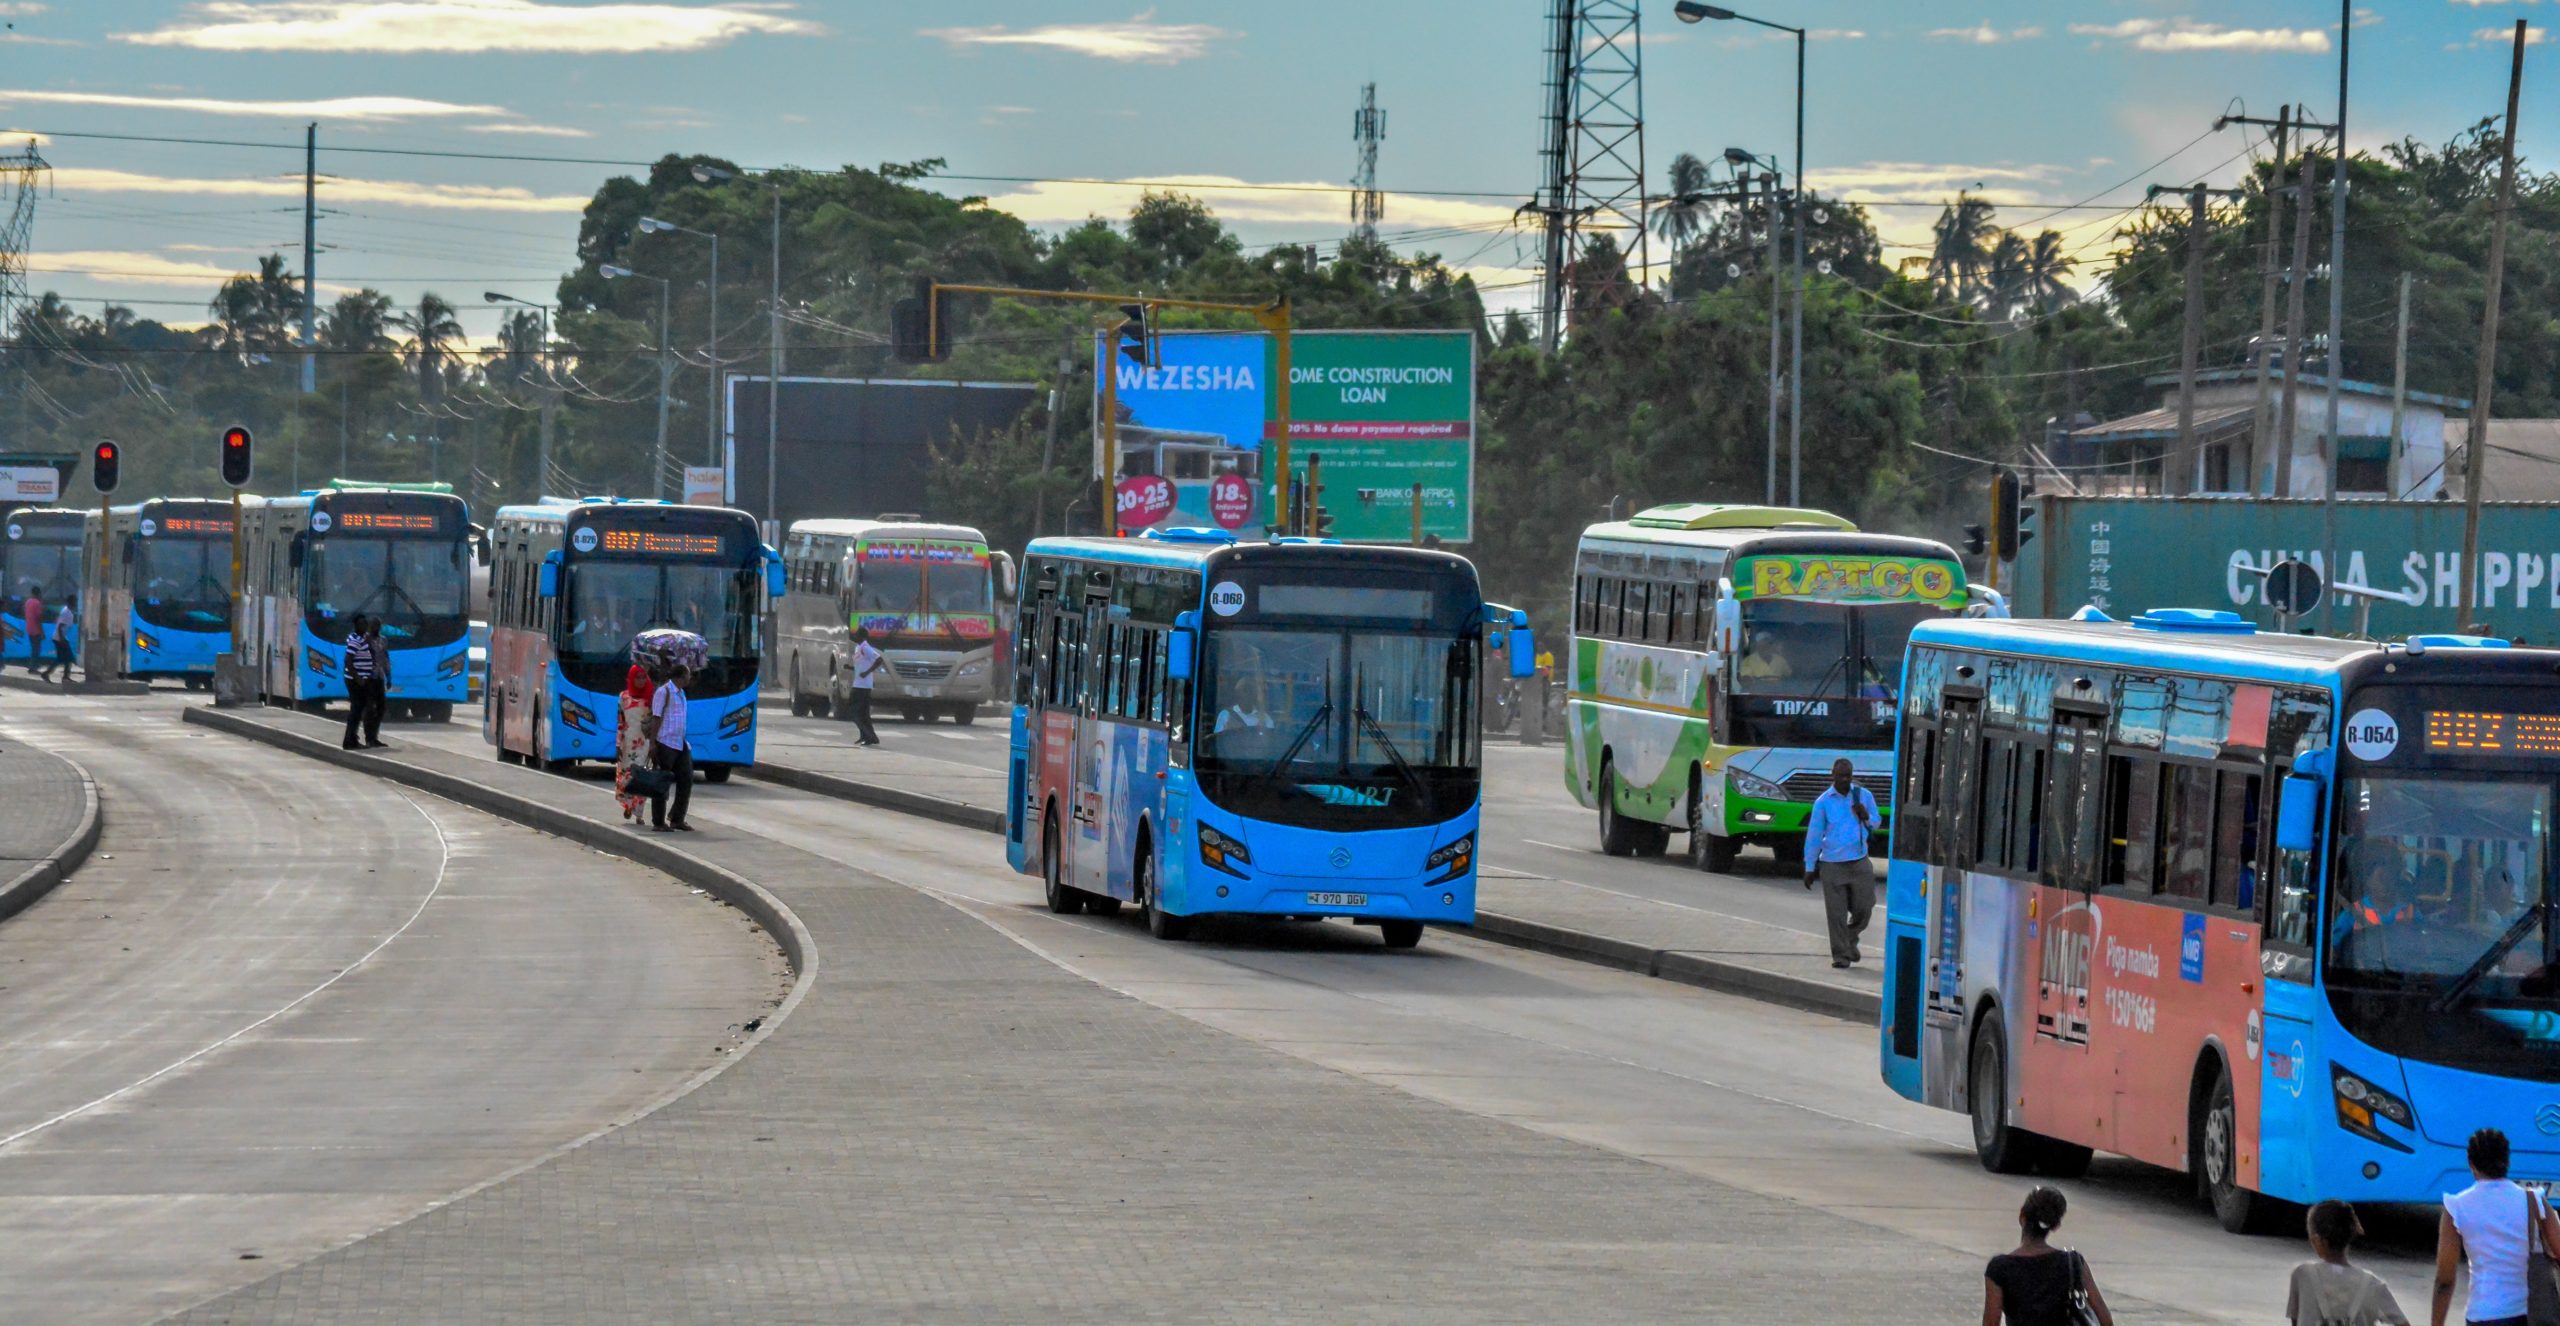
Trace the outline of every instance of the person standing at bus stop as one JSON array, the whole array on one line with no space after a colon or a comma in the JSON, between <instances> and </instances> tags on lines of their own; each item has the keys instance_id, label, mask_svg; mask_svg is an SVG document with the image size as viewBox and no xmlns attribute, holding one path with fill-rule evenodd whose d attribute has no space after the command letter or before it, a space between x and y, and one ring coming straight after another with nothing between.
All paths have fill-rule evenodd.
<instances>
[{"instance_id":1,"label":"person standing at bus stop","mask_svg":"<svg viewBox=\"0 0 2560 1326\"><path fill-rule=\"evenodd\" d=\"M2530 1279L2535 1242L2549 1256L2560 1261L2560 1222L2540 1195L2509 1180L2511 1145L2503 1131L2483 1127L2467 1139L2467 1160L2475 1183L2443 1198L2430 1326L2446 1326L2459 1266L2469 1263L2470 1284L2464 1319L2471 1326L2538 1326L2550 1318L2536 1312Z\"/></svg>"},{"instance_id":2,"label":"person standing at bus stop","mask_svg":"<svg viewBox=\"0 0 2560 1326\"><path fill-rule=\"evenodd\" d=\"M1880 817L1872 794L1853 782L1853 765L1846 758L1835 760L1831 773L1831 787L1816 800L1808 818L1805 837L1805 886L1821 885L1833 968L1842 970L1862 960L1858 942L1871 917L1875 895L1874 871L1870 859L1872 833Z\"/></svg>"},{"instance_id":3,"label":"person standing at bus stop","mask_svg":"<svg viewBox=\"0 0 2560 1326\"><path fill-rule=\"evenodd\" d=\"M30 581L20 607L21 623L28 649L27 664L30 673L41 677L50 671L44 635L44 603L40 586Z\"/></svg>"},{"instance_id":4,"label":"person standing at bus stop","mask_svg":"<svg viewBox=\"0 0 2560 1326\"><path fill-rule=\"evenodd\" d=\"M370 616L359 614L354 618L345 644L343 670L350 710L341 749L359 749L359 737L364 748L383 748L378 734L384 707L385 686L382 650Z\"/></svg>"},{"instance_id":5,"label":"person standing at bus stop","mask_svg":"<svg viewBox=\"0 0 2560 1326\"><path fill-rule=\"evenodd\" d=\"M872 725L871 712L875 675L882 662L882 652L872 644L868 628L856 627L852 636L853 643L851 693L853 721L857 724L860 746L878 746L880 742Z\"/></svg>"},{"instance_id":6,"label":"person standing at bus stop","mask_svg":"<svg viewBox=\"0 0 2560 1326\"><path fill-rule=\"evenodd\" d=\"M653 763L656 770L665 775L665 782L651 790L652 827L661 831L693 831L687 820L693 772L687 733L688 698L685 689L692 676L682 664L671 664L660 677L650 701L650 738L653 743ZM672 792L672 811L667 803Z\"/></svg>"},{"instance_id":7,"label":"person standing at bus stop","mask_svg":"<svg viewBox=\"0 0 2560 1326\"><path fill-rule=\"evenodd\" d=\"M52 660L47 669L59 668L64 686L71 686L74 661L74 643L79 627L76 596L64 600L53 620L51 642ZM41 645L31 637L31 650Z\"/></svg>"}]
</instances>

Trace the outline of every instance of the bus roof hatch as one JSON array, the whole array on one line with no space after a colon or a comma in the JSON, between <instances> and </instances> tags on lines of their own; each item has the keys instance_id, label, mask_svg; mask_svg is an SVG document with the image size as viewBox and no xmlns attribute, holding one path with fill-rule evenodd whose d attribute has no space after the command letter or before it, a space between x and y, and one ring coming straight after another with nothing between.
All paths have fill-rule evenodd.
<instances>
[{"instance_id":1,"label":"bus roof hatch","mask_svg":"<svg viewBox=\"0 0 2560 1326\"><path fill-rule=\"evenodd\" d=\"M1652 507L1631 517L1628 524L1641 528L1696 530L1796 527L1855 532L1857 524L1831 513L1814 509L1732 504L1684 503Z\"/></svg>"},{"instance_id":2,"label":"bus roof hatch","mask_svg":"<svg viewBox=\"0 0 2560 1326\"><path fill-rule=\"evenodd\" d=\"M2131 618L2131 625L2138 629L2166 632L2213 634L2255 634L2256 626L2232 611L2182 608L2161 608L2138 614Z\"/></svg>"}]
</instances>

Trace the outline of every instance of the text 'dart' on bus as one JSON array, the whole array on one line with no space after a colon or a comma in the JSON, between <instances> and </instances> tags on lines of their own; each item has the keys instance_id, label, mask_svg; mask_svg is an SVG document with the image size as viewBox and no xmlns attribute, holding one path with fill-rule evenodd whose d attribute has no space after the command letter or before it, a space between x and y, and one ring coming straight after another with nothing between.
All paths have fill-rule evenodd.
<instances>
[{"instance_id":1,"label":"text 'dart' on bus","mask_svg":"<svg viewBox=\"0 0 2560 1326\"><path fill-rule=\"evenodd\" d=\"M388 707L396 713L443 722L467 695L469 582L475 546L466 504L444 484L364 486L341 480L337 486L280 498L242 499L241 638L263 699L310 709L348 696L344 668L346 641L359 616L378 622ZM207 566L224 552L207 548Z\"/></svg>"},{"instance_id":2,"label":"text 'dart' on bus","mask_svg":"<svg viewBox=\"0 0 2560 1326\"><path fill-rule=\"evenodd\" d=\"M1041 539L1028 548L1021 577L1007 830L1009 859L1020 872L1043 875L1051 907L1064 911L1138 906L1156 935L1177 938L1202 915L1349 919L1379 928L1388 946L1411 946L1429 923L1469 924L1475 908L1484 606L1473 565L1449 553L1299 539L1241 542L1223 530L1170 529L1131 539ZM1528 631L1519 630L1513 652L1525 662Z\"/></svg>"},{"instance_id":3,"label":"text 'dart' on bus","mask_svg":"<svg viewBox=\"0 0 2560 1326\"><path fill-rule=\"evenodd\" d=\"M1577 550L1565 778L1580 804L1597 808L1603 850L1619 856L1659 854L1673 832L1686 833L1689 862L1703 869L1726 870L1744 843L1767 843L1783 861L1795 858L1813 802L1829 787L1832 764L1845 757L1888 821L1892 813L1892 744L1904 644L1916 625L1962 612L1970 599L1962 568L1951 549L1933 541L1862 532L1846 519L1816 510L1692 504L1659 507L1585 530Z\"/></svg>"},{"instance_id":4,"label":"text 'dart' on bus","mask_svg":"<svg viewBox=\"0 0 2560 1326\"><path fill-rule=\"evenodd\" d=\"M2077 1173L2098 1149L2191 1173L2229 1228L2266 1226L2285 1205L2325 1199L2423 1203L2469 1183L2463 1146L2483 1126L2506 1131L2519 1180L2560 1180L2560 938L2551 836L2560 771L2560 654L2473 637L2415 636L2401 646L2260 633L2231 612L2160 610L2116 623L2087 608L2079 621L1926 623L1911 635L1889 879L1883 1076L1901 1095L1970 1114L1981 1160L1999 1172Z\"/></svg>"},{"instance_id":5,"label":"text 'dart' on bus","mask_svg":"<svg viewBox=\"0 0 2560 1326\"><path fill-rule=\"evenodd\" d=\"M783 561L762 543L755 519L736 509L642 501L556 501L501 508L491 526L490 633L483 730L500 759L560 770L579 760L613 761L617 752L621 696L633 662L632 641L645 630L676 629L699 635L708 645L708 664L686 682L688 747L707 780L720 781L755 759L763 612L783 591Z\"/></svg>"}]
</instances>

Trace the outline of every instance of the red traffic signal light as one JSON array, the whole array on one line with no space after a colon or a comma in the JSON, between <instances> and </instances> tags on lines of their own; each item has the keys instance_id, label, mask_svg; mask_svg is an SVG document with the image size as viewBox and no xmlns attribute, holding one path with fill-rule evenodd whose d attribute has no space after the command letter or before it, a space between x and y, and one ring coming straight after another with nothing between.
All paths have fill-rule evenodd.
<instances>
[{"instance_id":1,"label":"red traffic signal light","mask_svg":"<svg viewBox=\"0 0 2560 1326\"><path fill-rule=\"evenodd\" d=\"M96 445L93 457L93 486L102 495L113 493L120 480L120 447L112 441L101 441Z\"/></svg>"},{"instance_id":2,"label":"red traffic signal light","mask_svg":"<svg viewBox=\"0 0 2560 1326\"><path fill-rule=\"evenodd\" d=\"M245 487L249 483L253 473L253 438L250 430L241 426L232 426L223 433L221 442L220 471L223 482L234 489Z\"/></svg>"}]
</instances>

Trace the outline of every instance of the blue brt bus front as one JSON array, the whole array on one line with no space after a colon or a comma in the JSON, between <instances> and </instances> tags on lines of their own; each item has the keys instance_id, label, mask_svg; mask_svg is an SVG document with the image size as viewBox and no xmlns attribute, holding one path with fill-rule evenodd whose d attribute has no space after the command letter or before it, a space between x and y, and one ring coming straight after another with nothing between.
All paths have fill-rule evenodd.
<instances>
[{"instance_id":1,"label":"blue brt bus front","mask_svg":"<svg viewBox=\"0 0 2560 1326\"><path fill-rule=\"evenodd\" d=\"M134 678L210 677L216 656L231 649L232 517L226 504L209 500L169 499L144 505L119 573L131 596L123 671Z\"/></svg>"},{"instance_id":2,"label":"blue brt bus front","mask_svg":"<svg viewBox=\"0 0 2560 1326\"><path fill-rule=\"evenodd\" d=\"M467 614L469 536L466 504L451 495L392 491L347 490L324 493L316 500L301 547L304 600L300 692L303 699L345 698L344 643L357 616L375 618L385 650L387 701L454 705L466 699L468 663Z\"/></svg>"}]
</instances>

